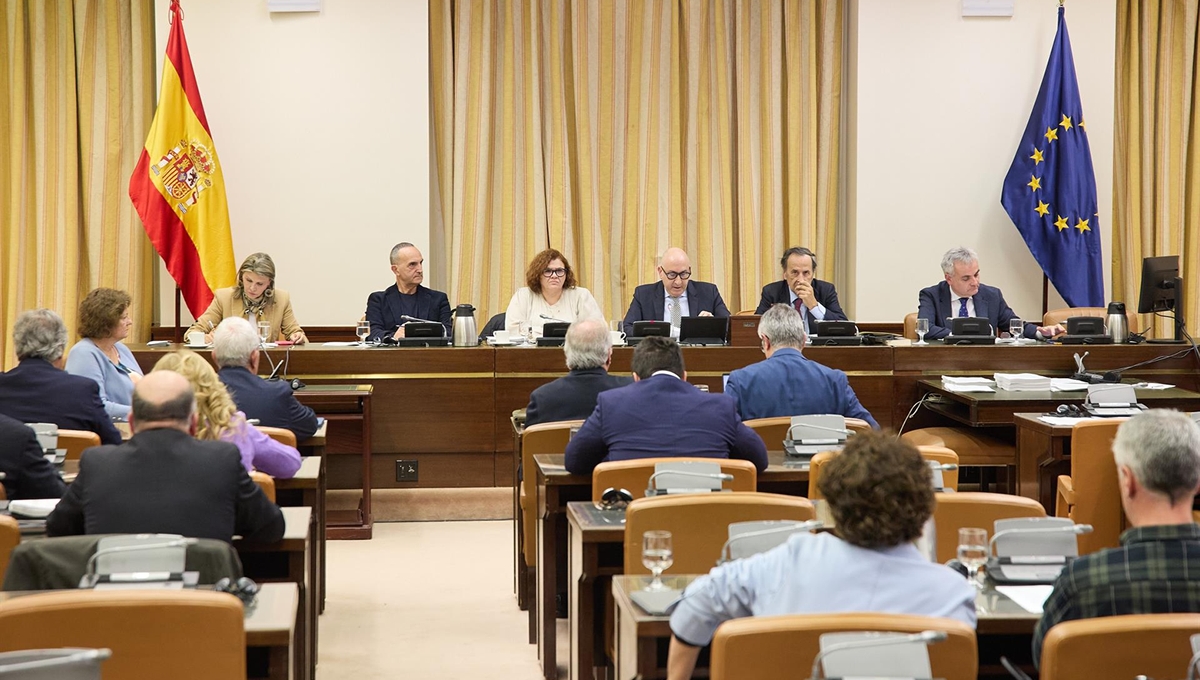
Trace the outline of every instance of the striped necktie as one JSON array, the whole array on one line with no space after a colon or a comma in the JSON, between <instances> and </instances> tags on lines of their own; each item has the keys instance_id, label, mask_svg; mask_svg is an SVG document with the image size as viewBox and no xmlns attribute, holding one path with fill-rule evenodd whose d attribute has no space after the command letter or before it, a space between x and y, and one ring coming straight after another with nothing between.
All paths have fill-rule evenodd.
<instances>
[{"instance_id":1,"label":"striped necktie","mask_svg":"<svg viewBox=\"0 0 1200 680\"><path fill-rule=\"evenodd\" d=\"M671 306L671 325L675 328L679 328L681 324L680 297L676 296L670 296Z\"/></svg>"}]
</instances>

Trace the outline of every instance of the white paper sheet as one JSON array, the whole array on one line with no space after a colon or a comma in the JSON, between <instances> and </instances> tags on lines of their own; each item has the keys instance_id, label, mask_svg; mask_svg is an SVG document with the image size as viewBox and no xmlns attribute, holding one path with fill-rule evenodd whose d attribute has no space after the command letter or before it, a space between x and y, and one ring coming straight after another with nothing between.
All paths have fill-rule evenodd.
<instances>
[{"instance_id":1,"label":"white paper sheet","mask_svg":"<svg viewBox=\"0 0 1200 680\"><path fill-rule=\"evenodd\" d=\"M1052 391L1084 391L1088 388L1088 383L1078 380L1067 378L1051 378L1051 385Z\"/></svg>"},{"instance_id":2,"label":"white paper sheet","mask_svg":"<svg viewBox=\"0 0 1200 680\"><path fill-rule=\"evenodd\" d=\"M360 344L359 342L355 341L330 341L325 343L324 341L323 346L334 347L343 347L356 346Z\"/></svg>"},{"instance_id":3,"label":"white paper sheet","mask_svg":"<svg viewBox=\"0 0 1200 680\"><path fill-rule=\"evenodd\" d=\"M945 384L944 382L943 386L946 390L957 393L992 393L996 391L993 387L987 385L969 384Z\"/></svg>"},{"instance_id":4,"label":"white paper sheet","mask_svg":"<svg viewBox=\"0 0 1200 680\"><path fill-rule=\"evenodd\" d=\"M1038 417L1040 420L1049 424L1057 426L1073 426L1078 423L1084 421L1089 420L1092 418L1084 417L1051 416L1047 415Z\"/></svg>"},{"instance_id":5,"label":"white paper sheet","mask_svg":"<svg viewBox=\"0 0 1200 680\"><path fill-rule=\"evenodd\" d=\"M997 592L1006 596L1030 613L1042 614L1044 604L1053 591L1053 586L1047 585L1032 585L1030 586L996 586Z\"/></svg>"},{"instance_id":6,"label":"white paper sheet","mask_svg":"<svg viewBox=\"0 0 1200 680\"><path fill-rule=\"evenodd\" d=\"M944 385L953 383L962 384L969 384L990 385L994 384L994 380L985 377L965 376L948 376L944 375L940 377Z\"/></svg>"}]
</instances>

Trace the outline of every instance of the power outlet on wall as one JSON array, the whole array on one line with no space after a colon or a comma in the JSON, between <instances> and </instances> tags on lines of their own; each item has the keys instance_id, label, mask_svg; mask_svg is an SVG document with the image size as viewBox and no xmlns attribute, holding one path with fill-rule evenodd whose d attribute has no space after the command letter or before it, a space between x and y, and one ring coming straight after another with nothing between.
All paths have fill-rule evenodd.
<instances>
[{"instance_id":1,"label":"power outlet on wall","mask_svg":"<svg viewBox=\"0 0 1200 680\"><path fill-rule=\"evenodd\" d=\"M417 482L419 474L418 471L419 462L415 460L396 460L396 482Z\"/></svg>"}]
</instances>

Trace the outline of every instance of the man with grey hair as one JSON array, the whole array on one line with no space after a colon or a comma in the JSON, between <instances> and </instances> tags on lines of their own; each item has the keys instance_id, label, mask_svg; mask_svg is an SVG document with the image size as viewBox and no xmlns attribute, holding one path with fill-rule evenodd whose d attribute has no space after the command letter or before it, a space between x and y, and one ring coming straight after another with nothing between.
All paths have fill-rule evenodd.
<instances>
[{"instance_id":1,"label":"man with grey hair","mask_svg":"<svg viewBox=\"0 0 1200 680\"><path fill-rule=\"evenodd\" d=\"M295 434L297 441L301 442L313 436L319 427L318 419L312 409L299 403L287 382L279 380L265 380L257 375L260 359L260 339L254 327L243 317L230 317L222 321L214 331L213 358L218 367L218 375L238 407L250 419L258 419L261 425L289 429Z\"/></svg>"},{"instance_id":2,"label":"man with grey hair","mask_svg":"<svg viewBox=\"0 0 1200 680\"><path fill-rule=\"evenodd\" d=\"M146 375L133 389L130 425L135 435L123 445L94 447L81 460L77 477L46 521L49 536L92 534L166 533L231 542L234 535L241 535L246 542L271 543L281 539L286 525L280 508L268 500L244 469L238 447L228 442L195 440L197 421L195 395L187 379L172 371L155 371Z\"/></svg>"},{"instance_id":3,"label":"man with grey hair","mask_svg":"<svg viewBox=\"0 0 1200 680\"><path fill-rule=\"evenodd\" d=\"M412 243L402 242L394 246L390 254L391 270L395 277L395 284L382 291L372 293L368 298L365 316L371 327L370 339L399 339L405 337L404 324L417 319L438 322L445 326L447 338L451 331L451 311L447 295L422 286L423 276L423 255Z\"/></svg>"},{"instance_id":4,"label":"man with grey hair","mask_svg":"<svg viewBox=\"0 0 1200 680\"><path fill-rule=\"evenodd\" d=\"M586 419L595 409L598 394L607 390L631 384L633 379L608 374L612 353L611 337L608 329L602 321L595 319L585 319L574 323L568 328L564 345L568 374L534 390L526 410L526 425L565 420Z\"/></svg>"},{"instance_id":5,"label":"man with grey hair","mask_svg":"<svg viewBox=\"0 0 1200 680\"><path fill-rule=\"evenodd\" d=\"M69 374L64 370L67 333L63 320L56 312L48 309L23 311L16 319L13 332L13 343L19 364L6 373L0 374L0 413L23 423L53 423L61 428L96 432L104 444L119 444L121 436L104 409L99 393L99 386L94 380Z\"/></svg>"},{"instance_id":6,"label":"man with grey hair","mask_svg":"<svg viewBox=\"0 0 1200 680\"><path fill-rule=\"evenodd\" d=\"M1200 427L1189 415L1169 410L1152 410L1132 417L1120 426L1112 446L1122 507L1131 527L1120 536L1121 547L1108 549L1081 557L1069 563L1060 574L1033 634L1033 659L1038 663L1045 634L1059 622L1107 616L1172 612L1200 612L1200 552L1200 528L1193 519L1193 504L1200 482Z\"/></svg>"},{"instance_id":7,"label":"man with grey hair","mask_svg":"<svg viewBox=\"0 0 1200 680\"><path fill-rule=\"evenodd\" d=\"M772 305L762 316L758 328L761 349L766 356L765 360L730 373L724 392L736 402L739 415L744 421L758 418L818 414L836 414L866 420L875 430L879 427L872 415L862 406L848 382L847 376L841 371L829 368L803 357L802 350L806 335L800 313L790 305L780 303Z\"/></svg>"},{"instance_id":8,"label":"man with grey hair","mask_svg":"<svg viewBox=\"0 0 1200 680\"><path fill-rule=\"evenodd\" d=\"M948 319L952 317L976 317L988 319L997 337L1009 337L1010 320L1019 318L1006 302L1000 290L980 283L980 269L978 255L969 248L960 246L947 251L940 262L945 279L937 284L921 290L919 296L918 319L927 319L929 327L925 339L940 339L950 334ZM1041 326L1032 322L1025 322L1022 335L1026 338L1044 337L1048 338L1065 332L1061 325Z\"/></svg>"}]
</instances>

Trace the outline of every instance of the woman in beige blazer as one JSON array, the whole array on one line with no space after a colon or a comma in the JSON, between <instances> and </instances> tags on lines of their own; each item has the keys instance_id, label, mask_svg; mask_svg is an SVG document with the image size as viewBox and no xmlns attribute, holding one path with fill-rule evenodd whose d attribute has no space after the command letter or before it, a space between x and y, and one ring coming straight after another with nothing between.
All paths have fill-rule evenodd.
<instances>
[{"instance_id":1,"label":"woman in beige blazer","mask_svg":"<svg viewBox=\"0 0 1200 680\"><path fill-rule=\"evenodd\" d=\"M265 253L255 253L245 259L238 271L238 285L217 290L209 307L187 331L204 331L206 342L211 343L213 330L223 319L231 317L245 317L254 325L266 321L270 326L267 342L276 342L283 338L299 344L307 342L306 336L294 317L288 292L274 287L275 267L272 259Z\"/></svg>"}]
</instances>

